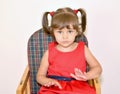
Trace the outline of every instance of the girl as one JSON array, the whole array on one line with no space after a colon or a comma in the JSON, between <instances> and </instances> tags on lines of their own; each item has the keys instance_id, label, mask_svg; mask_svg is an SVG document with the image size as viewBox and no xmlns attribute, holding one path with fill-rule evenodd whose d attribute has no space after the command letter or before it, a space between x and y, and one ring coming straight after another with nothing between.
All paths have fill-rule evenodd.
<instances>
[{"instance_id":1,"label":"girl","mask_svg":"<svg viewBox=\"0 0 120 94\"><path fill-rule=\"evenodd\" d=\"M100 76L102 70L101 66L97 60L92 54L85 44L83 43L85 42L78 42L78 43L75 41L76 37L82 35L86 28L86 14L84 10L83 9L73 10L72 9L67 7L68 8L61 8L54 12L45 12L44 16L43 14L43 19L42 23L44 31L48 34L50 34L54 37L55 41L56 42L51 42L48 47L48 49L44 54L42 58L41 62L37 75L37 82L42 85L42 86L39 91L38 94L96 94L94 88L88 85L87 80L93 79ZM47 16L49 13L52 17L51 21L51 25L49 27ZM81 24L79 24L77 13L80 12L81 14ZM86 71L86 65L89 65L90 69L87 73Z\"/></svg>"}]
</instances>

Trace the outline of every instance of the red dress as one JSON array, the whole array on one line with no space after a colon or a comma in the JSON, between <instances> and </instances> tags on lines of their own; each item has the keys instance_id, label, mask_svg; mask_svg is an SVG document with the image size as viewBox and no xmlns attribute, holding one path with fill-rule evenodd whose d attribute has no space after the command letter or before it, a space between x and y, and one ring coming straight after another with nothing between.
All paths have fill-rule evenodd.
<instances>
[{"instance_id":1,"label":"red dress","mask_svg":"<svg viewBox=\"0 0 120 94\"><path fill-rule=\"evenodd\" d=\"M77 48L74 50L70 52L62 52L58 50L55 48L57 44L54 42L53 42L49 44L49 58L48 56L49 61L49 65L50 65L48 69L48 75L53 75L65 77L71 78L70 74L73 73L74 73L74 69L77 68L81 70L83 72L87 71L86 70L86 62L84 52L84 42L79 42ZM59 89L59 88L55 86L47 87L42 86L40 89L39 93L37 94L96 94L95 89L88 84L87 81L77 81L79 80L63 81L64 80L61 81L59 80L60 85L61 83L62 89Z\"/></svg>"}]
</instances>

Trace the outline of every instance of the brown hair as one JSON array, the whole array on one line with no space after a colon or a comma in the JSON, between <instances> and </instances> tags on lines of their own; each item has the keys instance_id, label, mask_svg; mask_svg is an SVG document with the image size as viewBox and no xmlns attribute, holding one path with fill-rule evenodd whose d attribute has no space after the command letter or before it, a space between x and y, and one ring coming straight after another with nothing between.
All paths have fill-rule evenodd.
<instances>
[{"instance_id":1,"label":"brown hair","mask_svg":"<svg viewBox=\"0 0 120 94\"><path fill-rule=\"evenodd\" d=\"M72 10L72 9L67 7L65 8L60 8L58 9L54 12L45 12L43 15L42 23L43 29L47 34L53 34L53 30L57 28L61 29L65 27L68 28L70 28L70 24L72 25L75 30L76 28L76 30L79 34L80 35L85 31L86 27L86 14L84 10L80 8L76 10ZM50 14L52 18L51 19L51 24L49 27L48 23L49 25L48 20L48 14ZM78 12L82 13L81 14L81 23L79 23L79 22L78 18L79 19L77 15Z\"/></svg>"}]
</instances>

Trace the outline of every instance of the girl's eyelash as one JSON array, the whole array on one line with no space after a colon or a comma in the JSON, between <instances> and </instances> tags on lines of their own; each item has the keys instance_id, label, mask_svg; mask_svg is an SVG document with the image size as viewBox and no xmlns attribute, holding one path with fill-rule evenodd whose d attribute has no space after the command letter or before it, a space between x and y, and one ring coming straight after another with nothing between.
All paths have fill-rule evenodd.
<instances>
[{"instance_id":1,"label":"girl's eyelash","mask_svg":"<svg viewBox=\"0 0 120 94\"><path fill-rule=\"evenodd\" d=\"M71 32L70 33L74 31L70 30L67 32Z\"/></svg>"},{"instance_id":2,"label":"girl's eyelash","mask_svg":"<svg viewBox=\"0 0 120 94\"><path fill-rule=\"evenodd\" d=\"M69 30L69 32L74 32L71 30Z\"/></svg>"},{"instance_id":3,"label":"girl's eyelash","mask_svg":"<svg viewBox=\"0 0 120 94\"><path fill-rule=\"evenodd\" d=\"M58 31L56 32L61 33L63 31Z\"/></svg>"}]
</instances>

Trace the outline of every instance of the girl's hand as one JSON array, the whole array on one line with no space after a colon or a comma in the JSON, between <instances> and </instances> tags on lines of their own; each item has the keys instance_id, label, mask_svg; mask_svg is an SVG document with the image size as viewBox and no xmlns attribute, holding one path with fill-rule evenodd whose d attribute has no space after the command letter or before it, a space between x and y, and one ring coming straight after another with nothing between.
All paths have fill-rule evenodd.
<instances>
[{"instance_id":1,"label":"girl's hand","mask_svg":"<svg viewBox=\"0 0 120 94\"><path fill-rule=\"evenodd\" d=\"M83 73L80 69L76 68L75 69L75 74L70 73L72 74L70 74L74 79L83 81L87 81L87 77L86 72Z\"/></svg>"},{"instance_id":2,"label":"girl's hand","mask_svg":"<svg viewBox=\"0 0 120 94\"><path fill-rule=\"evenodd\" d=\"M58 87L59 89L63 89L62 88L60 84L57 80L52 79L48 79L47 83L44 84L44 86L49 87L53 85Z\"/></svg>"}]
</instances>

